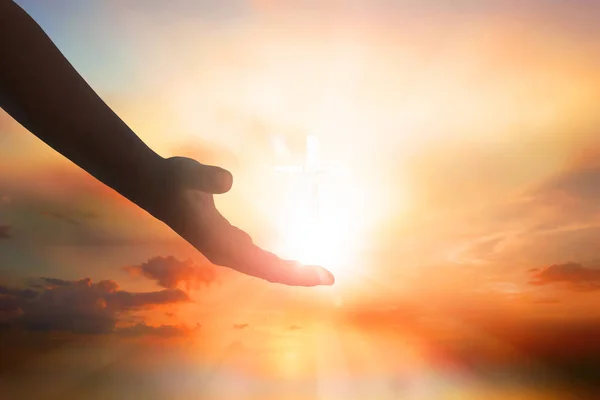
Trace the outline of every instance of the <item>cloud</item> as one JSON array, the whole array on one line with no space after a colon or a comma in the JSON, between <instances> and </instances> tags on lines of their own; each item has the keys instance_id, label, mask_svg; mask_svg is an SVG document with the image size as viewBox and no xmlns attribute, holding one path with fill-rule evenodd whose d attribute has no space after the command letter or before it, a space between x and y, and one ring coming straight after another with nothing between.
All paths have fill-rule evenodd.
<instances>
[{"instance_id":1,"label":"cloud","mask_svg":"<svg viewBox=\"0 0 600 400\"><path fill-rule=\"evenodd\" d=\"M244 323L242 324L233 324L233 329L240 330L246 329L249 325L250 324Z\"/></svg>"},{"instance_id":2,"label":"cloud","mask_svg":"<svg viewBox=\"0 0 600 400\"><path fill-rule=\"evenodd\" d=\"M194 289L198 289L202 284L209 285L216 281L216 270L211 265L200 266L189 260L181 261L172 256L165 257L159 256L153 258L139 265L123 267L132 275L142 275L157 282L157 284L165 288L175 289L183 283L187 290Z\"/></svg>"},{"instance_id":3,"label":"cloud","mask_svg":"<svg viewBox=\"0 0 600 400\"><path fill-rule=\"evenodd\" d=\"M348 330L357 329L366 332L374 332L382 339L398 343L407 335L417 337L423 345L441 355L444 363L475 367L482 379L489 372L489 377L495 380L496 372L512 370L516 375L520 372L529 378L547 379L549 370L560 371L564 378L597 383L600 378L600 321L593 312L588 316L549 317L546 313L540 315L503 310L470 301L461 306L441 305L429 310L423 310L419 318L407 319L405 309L383 310L379 307L342 310L340 323L349 325ZM532 368L531 359L547 370ZM552 299L546 298L545 304L555 303ZM578 376L578 372L585 372L588 376ZM539 310L548 305L538 304ZM432 359L431 362L442 361ZM393 361L389 364L393 369Z\"/></svg>"},{"instance_id":4,"label":"cloud","mask_svg":"<svg viewBox=\"0 0 600 400\"><path fill-rule=\"evenodd\" d=\"M488 210L485 216L481 217L482 224L479 233L459 255L461 259L468 261L483 261L500 264L545 265L553 264L556 259L564 259L576 254L578 260L583 261L598 259L600 255L595 244L600 230L600 174L599 151L595 149L583 158L572 161L570 166L545 179L540 183L521 193L521 196L514 200Z\"/></svg>"},{"instance_id":5,"label":"cloud","mask_svg":"<svg viewBox=\"0 0 600 400\"><path fill-rule=\"evenodd\" d=\"M0 240L6 240L11 238L12 236L10 232L10 227L7 225L0 225Z\"/></svg>"},{"instance_id":6,"label":"cloud","mask_svg":"<svg viewBox=\"0 0 600 400\"><path fill-rule=\"evenodd\" d=\"M119 316L132 311L165 304L178 303L190 301L186 293L177 289L168 289L154 292L136 293L121 290L115 281L107 280L94 283L88 278L72 281L50 278L39 278L23 289L0 285L0 318L29 330L44 331L62 331L78 333L108 333L113 332Z\"/></svg>"},{"instance_id":7,"label":"cloud","mask_svg":"<svg viewBox=\"0 0 600 400\"><path fill-rule=\"evenodd\" d=\"M116 329L114 333L124 336L134 337L141 336L153 336L166 338L173 337L184 336L199 328L198 326L194 329L190 329L183 325L170 325L150 326L143 322L135 325Z\"/></svg>"},{"instance_id":8,"label":"cloud","mask_svg":"<svg viewBox=\"0 0 600 400\"><path fill-rule=\"evenodd\" d=\"M2 211L11 218L11 224L19 227L19 239L32 243L46 245L106 245L174 243L179 238L167 229L163 229L158 222L144 211L79 169L73 168L72 164L61 163L34 170L24 170L16 168L7 174L0 174L0 187L6 188L6 201L0 200Z\"/></svg>"},{"instance_id":9,"label":"cloud","mask_svg":"<svg viewBox=\"0 0 600 400\"><path fill-rule=\"evenodd\" d=\"M594 165L576 165L559 173L545 181L533 190L527 193L528 199L520 210L525 215L533 215L537 216L534 227L535 231L551 230L574 224L591 224L600 216L600 207L597 206L600 199L600 166Z\"/></svg>"},{"instance_id":10,"label":"cloud","mask_svg":"<svg viewBox=\"0 0 600 400\"><path fill-rule=\"evenodd\" d=\"M557 283L562 283L567 284L576 289L583 290L595 290L600 289L600 269L590 268L585 267L578 263L570 262L568 263L551 265L544 268L533 270L533 278L530 283L534 285L545 285Z\"/></svg>"},{"instance_id":11,"label":"cloud","mask_svg":"<svg viewBox=\"0 0 600 400\"><path fill-rule=\"evenodd\" d=\"M538 193L545 194L565 194L571 197L595 201L600 199L600 166L596 165L585 165L572 168L550 179L539 188Z\"/></svg>"},{"instance_id":12,"label":"cloud","mask_svg":"<svg viewBox=\"0 0 600 400\"><path fill-rule=\"evenodd\" d=\"M53 211L41 211L40 215L52 218L74 225L80 225L83 219L90 219L97 218L97 214L91 211L87 212L78 212L73 214L73 216L69 216L59 212ZM74 218L79 217L80 219Z\"/></svg>"},{"instance_id":13,"label":"cloud","mask_svg":"<svg viewBox=\"0 0 600 400\"><path fill-rule=\"evenodd\" d=\"M288 329L292 331L304 329L300 326L296 325L290 325Z\"/></svg>"},{"instance_id":14,"label":"cloud","mask_svg":"<svg viewBox=\"0 0 600 400\"><path fill-rule=\"evenodd\" d=\"M58 220L74 225L79 225L80 223L81 222L75 219L56 212L47 211L43 211L39 213L41 214L41 215L57 219Z\"/></svg>"}]
</instances>

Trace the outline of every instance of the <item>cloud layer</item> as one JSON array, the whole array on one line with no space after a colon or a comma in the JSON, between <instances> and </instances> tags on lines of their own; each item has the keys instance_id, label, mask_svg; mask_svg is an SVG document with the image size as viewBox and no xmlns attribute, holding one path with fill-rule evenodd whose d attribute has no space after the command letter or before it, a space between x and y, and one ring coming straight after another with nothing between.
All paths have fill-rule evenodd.
<instances>
[{"instance_id":1,"label":"cloud layer","mask_svg":"<svg viewBox=\"0 0 600 400\"><path fill-rule=\"evenodd\" d=\"M540 269L531 270L534 274L530 283L536 285L545 285L559 283L568 285L579 290L596 290L600 289L600 269L585 267L578 263L571 262L569 263L551 265Z\"/></svg>"},{"instance_id":2,"label":"cloud layer","mask_svg":"<svg viewBox=\"0 0 600 400\"><path fill-rule=\"evenodd\" d=\"M152 292L137 293L121 290L115 281L107 280L94 283L88 278L72 281L50 278L41 278L31 282L28 286L20 288L0 285L0 319L6 325L15 325L29 330L46 331L62 331L78 333L109 333L114 331L119 316L137 310L160 305L191 301L187 294L177 289L169 289Z\"/></svg>"},{"instance_id":3,"label":"cloud layer","mask_svg":"<svg viewBox=\"0 0 600 400\"><path fill-rule=\"evenodd\" d=\"M159 286L170 289L174 289L182 285L188 290L197 289L203 284L207 286L215 282L216 278L216 271L212 266L208 265L200 266L189 260L181 261L172 256L165 257L157 256L139 265L123 267L132 275L141 275L152 280L155 280Z\"/></svg>"},{"instance_id":4,"label":"cloud layer","mask_svg":"<svg viewBox=\"0 0 600 400\"><path fill-rule=\"evenodd\" d=\"M167 338L171 337L182 336L194 330L188 328L183 325L169 325L151 326L142 322L135 325L126 327L120 328L115 331L118 335L135 337L140 336L153 336ZM199 329L198 325L195 329Z\"/></svg>"},{"instance_id":5,"label":"cloud layer","mask_svg":"<svg viewBox=\"0 0 600 400\"><path fill-rule=\"evenodd\" d=\"M11 238L10 229L11 228L7 225L0 225L0 240L4 240L9 239Z\"/></svg>"}]
</instances>

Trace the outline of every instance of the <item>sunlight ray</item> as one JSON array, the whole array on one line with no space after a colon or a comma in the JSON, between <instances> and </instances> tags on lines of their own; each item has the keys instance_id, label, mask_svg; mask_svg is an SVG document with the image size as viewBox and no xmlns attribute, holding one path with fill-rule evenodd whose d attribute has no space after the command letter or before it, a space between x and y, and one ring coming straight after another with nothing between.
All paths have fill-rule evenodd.
<instances>
[{"instance_id":1,"label":"sunlight ray","mask_svg":"<svg viewBox=\"0 0 600 400\"><path fill-rule=\"evenodd\" d=\"M314 346L316 356L315 367L316 365L315 374L317 389L317 399L321 400L354 399L354 389L353 381L343 348L340 342L340 338L336 328L330 324L324 323L317 328L314 338L315 343Z\"/></svg>"}]
</instances>

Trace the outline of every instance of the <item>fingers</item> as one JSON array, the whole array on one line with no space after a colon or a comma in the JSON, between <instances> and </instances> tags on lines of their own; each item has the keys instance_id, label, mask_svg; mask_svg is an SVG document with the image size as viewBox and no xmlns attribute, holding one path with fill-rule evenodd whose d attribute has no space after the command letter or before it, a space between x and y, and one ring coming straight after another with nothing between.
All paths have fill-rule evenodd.
<instances>
[{"instance_id":1,"label":"fingers","mask_svg":"<svg viewBox=\"0 0 600 400\"><path fill-rule=\"evenodd\" d=\"M333 275L324 268L317 266L305 266L293 261L284 260L269 252L263 250L254 244L247 233L229 224L224 218L219 227L213 226L213 235L210 240L204 241L202 248L198 247L209 260L215 264L231 268L245 274L271 282L294 286L307 286L332 285L335 280Z\"/></svg>"},{"instance_id":2,"label":"fingers","mask_svg":"<svg viewBox=\"0 0 600 400\"><path fill-rule=\"evenodd\" d=\"M233 182L233 177L230 172L220 167L214 166L200 165L202 166L198 170L196 181L192 178L190 184L190 188L196 188L203 191L215 194L222 194L227 192L231 189ZM197 183L197 187L193 186Z\"/></svg>"},{"instance_id":3,"label":"fingers","mask_svg":"<svg viewBox=\"0 0 600 400\"><path fill-rule=\"evenodd\" d=\"M236 255L231 264L227 266L249 275L272 282L293 286L307 286L332 285L335 281L334 277L330 272L323 268L318 266L305 266L294 261L283 260L271 253L263 250L253 244L248 244L242 248L238 248Z\"/></svg>"},{"instance_id":4,"label":"fingers","mask_svg":"<svg viewBox=\"0 0 600 400\"><path fill-rule=\"evenodd\" d=\"M259 272L255 276L266 280L270 282L278 283L293 286L306 286L333 285L335 279L332 273L320 266L313 266L303 265L294 261L288 261L279 259L271 263L263 263L256 265L254 271Z\"/></svg>"},{"instance_id":5,"label":"fingers","mask_svg":"<svg viewBox=\"0 0 600 400\"><path fill-rule=\"evenodd\" d=\"M181 157L174 157L169 160L175 165L176 173L181 185L187 188L214 194L220 194L228 192L232 188L233 177L230 172L222 168L215 166L204 165L192 159Z\"/></svg>"},{"instance_id":6,"label":"fingers","mask_svg":"<svg viewBox=\"0 0 600 400\"><path fill-rule=\"evenodd\" d=\"M256 246L248 234L232 225L214 209L205 211L192 220L186 220L188 226L180 232L183 236L207 257L212 263L234 269L242 273L271 282L294 286L307 286L332 285L335 280L332 274L324 268L317 266L305 266L293 261L282 260L275 255Z\"/></svg>"}]
</instances>

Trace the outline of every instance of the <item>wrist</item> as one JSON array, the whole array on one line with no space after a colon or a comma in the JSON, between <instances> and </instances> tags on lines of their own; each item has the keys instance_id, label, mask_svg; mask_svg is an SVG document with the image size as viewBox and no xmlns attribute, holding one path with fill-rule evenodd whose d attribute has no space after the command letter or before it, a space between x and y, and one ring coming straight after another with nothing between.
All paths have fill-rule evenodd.
<instances>
[{"instance_id":1,"label":"wrist","mask_svg":"<svg viewBox=\"0 0 600 400\"><path fill-rule=\"evenodd\" d=\"M162 186L161 182L165 182L165 169L164 167L165 159L150 149L148 147L147 151L141 151L124 158L118 162L114 159L112 167L107 169L115 172L110 179L110 182L105 182L119 193L142 208L153 213L152 200L161 195L160 190Z\"/></svg>"}]
</instances>

